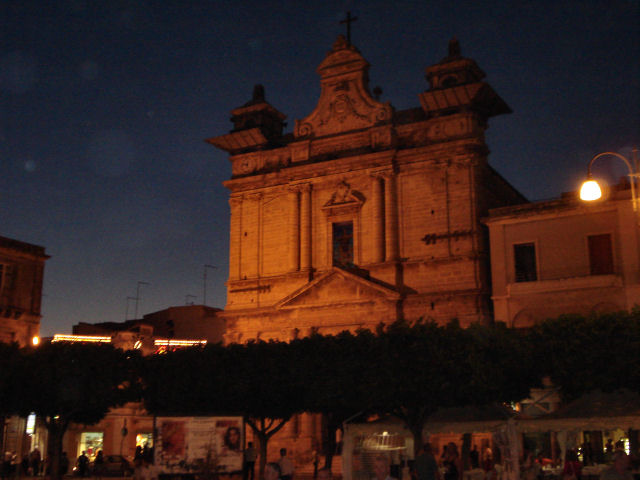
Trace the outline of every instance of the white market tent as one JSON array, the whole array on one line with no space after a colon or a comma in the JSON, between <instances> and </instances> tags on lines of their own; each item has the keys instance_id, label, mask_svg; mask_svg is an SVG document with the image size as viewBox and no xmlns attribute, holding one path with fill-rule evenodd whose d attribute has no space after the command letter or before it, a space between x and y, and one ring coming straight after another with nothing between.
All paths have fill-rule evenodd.
<instances>
[{"instance_id":1,"label":"white market tent","mask_svg":"<svg viewBox=\"0 0 640 480\"><path fill-rule=\"evenodd\" d=\"M388 417L371 422L345 424L344 430L342 456L343 472L343 480L358 480L362 478L370 478L367 474L368 469L366 463L371 461L370 456L385 452L400 451L408 458L413 458L414 443L412 434L402 421L394 417ZM430 417L424 429L424 436L440 433L461 433L492 432L506 428L508 420L516 414L513 410L497 405L483 407L472 407L450 408L439 410ZM401 443L405 448L400 448Z\"/></svg>"},{"instance_id":2,"label":"white market tent","mask_svg":"<svg viewBox=\"0 0 640 480\"><path fill-rule=\"evenodd\" d=\"M394 417L389 417L375 421L363 423L348 423L344 425L342 455L342 474L344 480L370 479L368 464L373 456L385 452L389 454L393 452L413 453L413 437L402 421Z\"/></svg>"},{"instance_id":3,"label":"white market tent","mask_svg":"<svg viewBox=\"0 0 640 480\"><path fill-rule=\"evenodd\" d=\"M466 407L442 409L433 414L425 425L424 432L425 438L433 434L496 433L504 435L515 430L520 433L547 432L560 433L559 437L566 438L566 433L594 430L632 429L640 431L640 393L624 390L611 393L595 391L581 397L550 414L535 418L528 418L506 407L499 405L483 407ZM384 441L380 442L383 432L405 440L405 451L410 458L413 452L413 437L401 420L391 417L374 422L346 424L344 430L342 459L343 463L343 479L348 480L360 480L351 474L358 469L358 456L360 451L378 445L381 450L385 450Z\"/></svg>"}]
</instances>

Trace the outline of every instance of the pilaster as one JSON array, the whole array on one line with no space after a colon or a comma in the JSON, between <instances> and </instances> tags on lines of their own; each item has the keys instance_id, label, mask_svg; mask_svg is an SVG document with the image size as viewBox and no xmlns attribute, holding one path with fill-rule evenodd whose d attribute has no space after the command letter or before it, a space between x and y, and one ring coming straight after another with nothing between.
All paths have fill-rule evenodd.
<instances>
[{"instance_id":1,"label":"pilaster","mask_svg":"<svg viewBox=\"0 0 640 480\"><path fill-rule=\"evenodd\" d=\"M311 184L300 184L300 188L300 244L300 268L302 271L311 269L312 263L312 241L311 237L312 233L311 228L311 210L312 206L311 199Z\"/></svg>"}]
</instances>

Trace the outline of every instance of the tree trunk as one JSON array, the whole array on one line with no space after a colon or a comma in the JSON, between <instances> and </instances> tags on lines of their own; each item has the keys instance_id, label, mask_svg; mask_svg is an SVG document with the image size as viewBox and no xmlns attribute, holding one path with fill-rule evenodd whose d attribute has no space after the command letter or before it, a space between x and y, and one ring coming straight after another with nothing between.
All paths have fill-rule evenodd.
<instances>
[{"instance_id":1,"label":"tree trunk","mask_svg":"<svg viewBox=\"0 0 640 480\"><path fill-rule=\"evenodd\" d=\"M322 425L323 423L322 433L323 437L322 442L322 452L325 457L325 461L324 468L332 469L332 461L337 449L336 436L337 431L341 426L341 422L338 422L333 414L329 413L322 414Z\"/></svg>"},{"instance_id":2,"label":"tree trunk","mask_svg":"<svg viewBox=\"0 0 640 480\"><path fill-rule=\"evenodd\" d=\"M412 434L414 442L414 458L420 453L424 445L423 437L422 433L423 429L423 426L410 425L409 428Z\"/></svg>"},{"instance_id":3,"label":"tree trunk","mask_svg":"<svg viewBox=\"0 0 640 480\"><path fill-rule=\"evenodd\" d=\"M60 466L62 454L62 446L64 434L67 428L68 423L59 418L57 419L52 418L45 423L48 431L47 454L47 460L45 468L48 468L48 474L51 480L61 480L62 476Z\"/></svg>"},{"instance_id":4,"label":"tree trunk","mask_svg":"<svg viewBox=\"0 0 640 480\"><path fill-rule=\"evenodd\" d=\"M258 437L259 447L259 456L260 456L258 472L258 479L260 480L264 479L264 472L266 464L267 452L267 445L268 439L266 435L261 432L256 432Z\"/></svg>"},{"instance_id":5,"label":"tree trunk","mask_svg":"<svg viewBox=\"0 0 640 480\"><path fill-rule=\"evenodd\" d=\"M4 445L5 433L7 417L3 415L0 415L0 454L3 454L5 451Z\"/></svg>"},{"instance_id":6,"label":"tree trunk","mask_svg":"<svg viewBox=\"0 0 640 480\"><path fill-rule=\"evenodd\" d=\"M276 422L276 420L272 419L261 418L259 419L247 419L247 423L251 428L256 436L258 436L260 457L258 476L259 480L263 480L267 457L267 450L268 440L276 433L287 423L288 419L282 419Z\"/></svg>"},{"instance_id":7,"label":"tree trunk","mask_svg":"<svg viewBox=\"0 0 640 480\"><path fill-rule=\"evenodd\" d=\"M463 441L461 451L461 455L462 465L463 471L469 470L471 469L470 460L471 443L472 437L470 433L464 433L463 436Z\"/></svg>"}]
</instances>

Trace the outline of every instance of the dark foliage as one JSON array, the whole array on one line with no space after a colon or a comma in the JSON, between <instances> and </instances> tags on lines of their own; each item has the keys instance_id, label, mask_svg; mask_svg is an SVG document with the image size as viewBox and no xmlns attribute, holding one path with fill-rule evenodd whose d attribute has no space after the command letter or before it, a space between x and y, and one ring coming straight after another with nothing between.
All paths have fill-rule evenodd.
<instances>
[{"instance_id":1,"label":"dark foliage","mask_svg":"<svg viewBox=\"0 0 640 480\"><path fill-rule=\"evenodd\" d=\"M548 320L539 324L532 330L530 338L533 346L537 365L561 391L565 400L571 400L591 391L598 390L609 392L624 388L640 392L640 310L635 309L631 312L621 312L587 316L570 315Z\"/></svg>"},{"instance_id":2,"label":"dark foliage","mask_svg":"<svg viewBox=\"0 0 640 480\"><path fill-rule=\"evenodd\" d=\"M51 478L59 477L59 462L62 450L62 438L70 423L91 424L98 422L106 415L109 409L137 399L137 375L138 367L136 352L124 352L106 344L80 344L59 342L47 344L26 351L21 368L24 368L18 391L21 400L18 413L25 415L34 412L45 420L45 424L49 432L48 441L48 455L51 460Z\"/></svg>"}]
</instances>

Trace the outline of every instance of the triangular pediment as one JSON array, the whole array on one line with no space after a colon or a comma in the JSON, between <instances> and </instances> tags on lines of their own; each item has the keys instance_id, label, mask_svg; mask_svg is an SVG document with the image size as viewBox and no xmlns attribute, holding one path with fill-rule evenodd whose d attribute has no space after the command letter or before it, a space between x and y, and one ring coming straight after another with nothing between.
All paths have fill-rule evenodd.
<instances>
[{"instance_id":1,"label":"triangular pediment","mask_svg":"<svg viewBox=\"0 0 640 480\"><path fill-rule=\"evenodd\" d=\"M315 110L308 116L302 120L296 120L295 137L319 137L368 128L390 121L392 116L392 106L388 103L381 103L372 97L368 89L368 63L353 45L349 44L344 37L340 36L327 56L317 69L321 77L321 95Z\"/></svg>"},{"instance_id":2,"label":"triangular pediment","mask_svg":"<svg viewBox=\"0 0 640 480\"><path fill-rule=\"evenodd\" d=\"M400 294L392 288L337 267L333 267L332 269L278 302L275 307L279 309L305 308L322 307L341 304L362 304L374 301L395 301L400 299Z\"/></svg>"}]
</instances>

